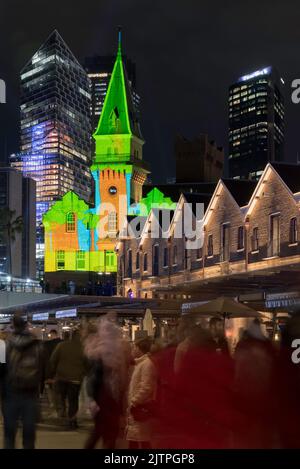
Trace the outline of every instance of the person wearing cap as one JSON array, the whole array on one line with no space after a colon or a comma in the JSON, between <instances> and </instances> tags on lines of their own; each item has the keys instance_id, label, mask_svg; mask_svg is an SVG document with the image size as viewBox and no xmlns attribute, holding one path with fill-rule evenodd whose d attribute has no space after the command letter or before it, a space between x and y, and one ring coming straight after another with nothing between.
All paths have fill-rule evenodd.
<instances>
[{"instance_id":1,"label":"person wearing cap","mask_svg":"<svg viewBox=\"0 0 300 469\"><path fill-rule=\"evenodd\" d=\"M150 448L152 419L151 413L142 419L138 418L138 413L154 402L156 391L156 370L154 365L149 356L150 349L153 341L148 337L137 340L134 344L133 351L133 355L135 359L135 364L129 385L128 398L127 424L125 432L125 437L129 444L130 449L144 448L142 449Z\"/></svg>"}]
</instances>

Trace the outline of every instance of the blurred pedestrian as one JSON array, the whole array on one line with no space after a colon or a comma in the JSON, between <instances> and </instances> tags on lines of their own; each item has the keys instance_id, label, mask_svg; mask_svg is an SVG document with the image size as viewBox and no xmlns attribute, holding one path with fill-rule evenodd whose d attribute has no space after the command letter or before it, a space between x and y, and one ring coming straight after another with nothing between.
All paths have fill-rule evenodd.
<instances>
[{"instance_id":1,"label":"blurred pedestrian","mask_svg":"<svg viewBox=\"0 0 300 469\"><path fill-rule=\"evenodd\" d=\"M68 425L70 429L74 429L78 428L77 417L79 402L79 394L82 381L87 372L87 363L83 351L79 330L73 331L71 340L66 340L58 344L52 354L50 361L50 376L55 379L55 384L57 392L59 418L65 418L66 401L68 405Z\"/></svg>"},{"instance_id":2,"label":"blurred pedestrian","mask_svg":"<svg viewBox=\"0 0 300 469\"><path fill-rule=\"evenodd\" d=\"M53 416L57 417L58 413L58 402L56 385L55 381L51 378L50 365L50 361L52 354L57 346L61 341L61 340L56 329L51 329L48 336L48 340L43 343L44 349L45 366L44 367L44 379L46 386L50 409L53 411Z\"/></svg>"},{"instance_id":3,"label":"blurred pedestrian","mask_svg":"<svg viewBox=\"0 0 300 469\"><path fill-rule=\"evenodd\" d=\"M235 448L258 448L262 449L273 448L277 437L276 432L276 395L278 388L276 385L276 354L273 346L271 342L263 333L259 320L255 319L244 333L243 337L237 345L234 356L235 362L235 376L234 380L235 398L236 407L241 417L240 426L236 430L233 444Z\"/></svg>"},{"instance_id":4,"label":"blurred pedestrian","mask_svg":"<svg viewBox=\"0 0 300 469\"><path fill-rule=\"evenodd\" d=\"M0 395L1 409L3 413L3 399L4 383L6 368L6 349L5 336L1 330L0 333Z\"/></svg>"},{"instance_id":5,"label":"blurred pedestrian","mask_svg":"<svg viewBox=\"0 0 300 469\"><path fill-rule=\"evenodd\" d=\"M123 337L122 331L120 327L117 323L115 313L111 312L99 320L96 333L92 333L86 338L85 345L85 352L90 361L90 371L87 380L87 393L90 400L90 407L91 413L94 419L95 426L88 439L85 446L86 449L93 449L102 437L103 442L103 447L107 449L114 449L118 435L120 430L121 418L124 412L124 408L128 383L128 372L130 361L130 351L128 342Z\"/></svg>"},{"instance_id":6,"label":"blurred pedestrian","mask_svg":"<svg viewBox=\"0 0 300 469\"><path fill-rule=\"evenodd\" d=\"M134 344L133 355L135 359L135 364L130 382L128 396L127 425L125 432L125 437L129 444L129 449L134 449L141 448L145 449L151 447L153 416L153 411L155 411L155 402L157 383L157 379L155 366L149 356L152 343L151 339L148 337L137 340Z\"/></svg>"},{"instance_id":7,"label":"blurred pedestrian","mask_svg":"<svg viewBox=\"0 0 300 469\"><path fill-rule=\"evenodd\" d=\"M282 333L282 341L278 364L278 378L276 384L278 390L279 390L276 415L279 425L280 447L287 449L300 448L299 430L300 412L300 403L299 399L300 393L300 365L299 361L300 351L300 313L298 310L288 321L285 328Z\"/></svg>"},{"instance_id":8,"label":"blurred pedestrian","mask_svg":"<svg viewBox=\"0 0 300 469\"><path fill-rule=\"evenodd\" d=\"M69 280L68 285L68 290L70 295L74 295L75 294L76 286L75 282L73 280Z\"/></svg>"},{"instance_id":9,"label":"blurred pedestrian","mask_svg":"<svg viewBox=\"0 0 300 469\"><path fill-rule=\"evenodd\" d=\"M185 317L187 318L182 318L179 324L177 332L177 337L178 343L175 354L174 361L174 372L178 372L183 361L184 357L190 346L190 338L193 330L195 326L194 320L189 317Z\"/></svg>"},{"instance_id":10,"label":"blurred pedestrian","mask_svg":"<svg viewBox=\"0 0 300 469\"><path fill-rule=\"evenodd\" d=\"M7 345L7 371L5 376L4 397L4 447L12 450L15 446L15 439L18 426L18 421L21 420L23 427L23 445L24 449L34 449L35 443L35 439L36 425L38 413L38 403L43 361L43 353L39 341L27 329L27 324L21 316L15 315L13 318L13 333L9 339Z\"/></svg>"},{"instance_id":11,"label":"blurred pedestrian","mask_svg":"<svg viewBox=\"0 0 300 469\"><path fill-rule=\"evenodd\" d=\"M215 348L216 352L221 353L229 353L229 350L228 343L225 336L224 327L224 320L218 317L212 317L209 322L209 327L211 335L215 345Z\"/></svg>"},{"instance_id":12,"label":"blurred pedestrian","mask_svg":"<svg viewBox=\"0 0 300 469\"><path fill-rule=\"evenodd\" d=\"M232 388L233 380L233 365L231 357L227 354L215 353L215 348L212 342L210 332L199 325L195 325L189 336L189 346L183 356L180 366L177 370L173 379L166 388L167 395L165 401L164 417L165 425L169 433L164 436L164 444L159 447L177 448L179 449L190 448L213 449L228 448L230 444L231 427L234 413Z\"/></svg>"}]
</instances>

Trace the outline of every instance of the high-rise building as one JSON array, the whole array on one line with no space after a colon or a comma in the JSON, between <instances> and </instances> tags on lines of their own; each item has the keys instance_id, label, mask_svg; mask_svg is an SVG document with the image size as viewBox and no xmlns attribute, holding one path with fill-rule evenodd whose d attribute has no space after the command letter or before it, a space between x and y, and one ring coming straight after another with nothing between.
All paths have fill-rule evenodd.
<instances>
[{"instance_id":1,"label":"high-rise building","mask_svg":"<svg viewBox=\"0 0 300 469\"><path fill-rule=\"evenodd\" d=\"M267 163L277 161L281 162L284 158L284 104L283 89L284 81L273 67L268 67L240 77L229 89L229 156L228 162L229 176L235 178L258 179Z\"/></svg>"},{"instance_id":2,"label":"high-rise building","mask_svg":"<svg viewBox=\"0 0 300 469\"><path fill-rule=\"evenodd\" d=\"M36 239L35 221L36 209L36 184L34 180L23 177L21 172L9 167L0 167L0 209L9 209L12 213L11 220L0 220L0 226L2 222L7 226L8 223L14 223L18 217L22 217L23 226L21 233L15 232L15 240L10 239L12 253L11 260L11 267L9 258L10 254L9 249L9 243L6 237L8 234L5 227L3 233L3 238L0 242L0 271L16 277L29 278L34 279L36 276L36 249L35 245Z\"/></svg>"},{"instance_id":3,"label":"high-rise building","mask_svg":"<svg viewBox=\"0 0 300 469\"><path fill-rule=\"evenodd\" d=\"M89 170L90 160L90 84L86 73L57 31L55 30L27 63L21 72L21 97L20 153L11 155L11 165L21 171L26 176L33 178L37 184L37 204L36 219L38 228L37 245L38 258L43 258L43 235L40 229L42 216L52 204L70 190L74 190L79 196L88 201L91 193L91 178Z\"/></svg>"},{"instance_id":4,"label":"high-rise building","mask_svg":"<svg viewBox=\"0 0 300 469\"><path fill-rule=\"evenodd\" d=\"M105 98L108 88L114 65L117 56L93 56L85 59L84 67L90 79L91 109L92 130L95 131L99 121ZM123 57L124 71L127 76L128 81L131 91L132 98L136 113L139 118L140 110L140 97L136 90L136 66L130 59L125 56Z\"/></svg>"},{"instance_id":5,"label":"high-rise building","mask_svg":"<svg viewBox=\"0 0 300 469\"><path fill-rule=\"evenodd\" d=\"M224 151L222 147L217 146L215 142L210 140L206 134L202 134L193 140L189 140L179 135L176 137L175 144L176 170L176 182L212 182L217 181L223 176L224 156Z\"/></svg>"}]
</instances>

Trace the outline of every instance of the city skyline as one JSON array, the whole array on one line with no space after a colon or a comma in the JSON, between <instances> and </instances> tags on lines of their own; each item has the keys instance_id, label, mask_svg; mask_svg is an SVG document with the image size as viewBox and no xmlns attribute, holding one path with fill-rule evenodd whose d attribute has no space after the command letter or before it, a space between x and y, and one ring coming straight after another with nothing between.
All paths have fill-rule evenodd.
<instances>
[{"instance_id":1,"label":"city skyline","mask_svg":"<svg viewBox=\"0 0 300 469\"><path fill-rule=\"evenodd\" d=\"M1 66L1 76L6 80L8 89L8 104L1 109L1 124L5 119L8 136L7 153L17 151L15 137L18 118L17 114L16 75L30 54L52 29L57 28L81 63L87 55L103 55L114 53L111 46L118 23L124 27L126 52L137 65L138 91L142 100L141 117L145 140L145 159L152 165L154 182L163 180L174 171L174 139L177 132L192 138L201 133L207 133L227 149L227 108L228 88L238 77L271 64L278 69L285 80L287 127L286 142L286 159L295 161L298 150L297 126L298 107L290 101L290 82L298 76L294 61L295 53L299 41L292 28L296 15L285 11L285 20L291 27L282 27L281 8L272 6L269 17L272 28L263 16L258 23L253 21L255 12L235 3L229 7L219 4L217 9L205 4L199 17L200 7L191 2L190 7L182 9L179 2L173 2L171 11L167 1L156 9L154 18L150 4L144 3L141 7L134 1L125 5L117 2L113 9L104 2L99 5L90 4L94 14L90 14L89 8L80 12L74 5L74 19L70 28L63 14L58 19L52 11L40 18L38 26L30 37L22 22L17 18L17 34L13 35L2 27L0 48ZM214 18L214 35L208 34L209 17ZM8 5L2 19L8 19L12 13ZM265 0L260 8L267 9L271 3ZM240 24L235 24L234 17L240 13ZM73 31L80 25L81 34L76 36ZM26 10L30 14L32 7L29 3ZM233 40L239 35L238 47ZM159 172L156 167L159 161L160 165ZM40 16L35 10L34 17ZM147 22L141 22L147 16Z\"/></svg>"}]
</instances>

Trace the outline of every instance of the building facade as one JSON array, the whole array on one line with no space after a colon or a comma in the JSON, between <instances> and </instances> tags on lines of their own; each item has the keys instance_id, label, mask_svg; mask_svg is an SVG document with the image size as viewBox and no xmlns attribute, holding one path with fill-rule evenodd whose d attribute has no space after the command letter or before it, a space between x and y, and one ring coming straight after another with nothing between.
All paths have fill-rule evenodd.
<instances>
[{"instance_id":1,"label":"building facade","mask_svg":"<svg viewBox=\"0 0 300 469\"><path fill-rule=\"evenodd\" d=\"M68 192L47 211L43 218L43 223L45 230L45 273L50 279L50 274L60 271L68 272L69 277L76 272L90 272L103 273L116 272L117 268L115 245L119 230L133 203L133 210L137 210L137 205L142 197L142 187L149 172L142 156L144 142L133 103L130 88L123 64L121 49L121 35L120 35L117 55L97 128L93 135L95 142L95 154L90 168L95 188L95 198L93 206L89 206L79 195L72 191Z\"/></svg>"},{"instance_id":2,"label":"building facade","mask_svg":"<svg viewBox=\"0 0 300 469\"><path fill-rule=\"evenodd\" d=\"M36 184L34 180L23 177L21 173L12 168L4 167L0 167L0 209L10 209L13 213L10 223L13 223L18 217L22 217L23 224L22 233L15 233L15 240L10 240L12 252L11 263L11 269L9 259L9 244L6 239L7 231L5 228L5 234L0 246L0 271L14 277L36 279L36 265L35 267L36 257L35 247L36 239L35 219L36 201ZM7 220L1 220L0 222L7 224Z\"/></svg>"},{"instance_id":3,"label":"building facade","mask_svg":"<svg viewBox=\"0 0 300 469\"><path fill-rule=\"evenodd\" d=\"M218 147L214 141L209 140L208 135L203 134L191 141L181 136L177 136L175 142L176 174L176 182L210 182L217 181L223 176L224 158L224 151L222 147Z\"/></svg>"},{"instance_id":4,"label":"building facade","mask_svg":"<svg viewBox=\"0 0 300 469\"><path fill-rule=\"evenodd\" d=\"M229 152L228 161L229 177L258 180L268 162L284 162L284 103L283 90L284 82L275 69L270 66L239 78L237 82L230 86L228 106L229 110Z\"/></svg>"},{"instance_id":5,"label":"building facade","mask_svg":"<svg viewBox=\"0 0 300 469\"><path fill-rule=\"evenodd\" d=\"M90 159L90 84L86 73L57 31L54 31L33 56L21 71L20 84L21 94L20 153L11 155L11 165L22 172L26 176L35 180L37 189L37 209L36 213L37 229L37 251L42 261L43 255L43 233L41 228L42 216L52 204L70 190L74 191L85 200L89 201L91 194L91 176L89 171Z\"/></svg>"},{"instance_id":6,"label":"building facade","mask_svg":"<svg viewBox=\"0 0 300 469\"><path fill-rule=\"evenodd\" d=\"M268 287L272 292L282 289L286 292L298 285L300 273L299 211L300 205L300 166L275 163L267 165L258 181L220 180L208 201L203 199L203 195L192 194L196 201L204 206L204 217L194 215L199 246L191 247L187 245L190 238L183 226L182 236L174 237L174 230L181 224L184 204L191 204L191 194L183 194L178 202L165 236L160 233L154 237L146 230L139 236L125 236L120 238L118 245L118 255L120 275L119 284L119 294L126 296L129 290L136 297L153 297L172 298L177 295L182 298L189 292L196 298L203 286L207 300L210 285L215 285L215 295L219 296L222 288L233 296L252 288L255 293L264 292ZM141 223L145 226L150 226L154 214L152 210L147 218L141 218ZM132 269L127 267L132 261ZM137 254L140 261L135 261ZM140 259L147 259L143 263Z\"/></svg>"}]
</instances>

